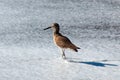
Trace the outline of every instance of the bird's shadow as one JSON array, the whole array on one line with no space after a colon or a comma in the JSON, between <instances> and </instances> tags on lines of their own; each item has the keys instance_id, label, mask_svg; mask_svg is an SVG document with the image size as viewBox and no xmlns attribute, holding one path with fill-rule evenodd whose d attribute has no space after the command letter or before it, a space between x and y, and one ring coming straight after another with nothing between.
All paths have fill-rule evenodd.
<instances>
[{"instance_id":1,"label":"bird's shadow","mask_svg":"<svg viewBox=\"0 0 120 80\"><path fill-rule=\"evenodd\" d=\"M74 60L67 60L68 62L75 63L80 63L90 65L98 67L102 67L111 66L119 66L115 64L109 64L104 62L108 62L103 60L99 61L80 61L76 60L78 61Z\"/></svg>"}]
</instances>

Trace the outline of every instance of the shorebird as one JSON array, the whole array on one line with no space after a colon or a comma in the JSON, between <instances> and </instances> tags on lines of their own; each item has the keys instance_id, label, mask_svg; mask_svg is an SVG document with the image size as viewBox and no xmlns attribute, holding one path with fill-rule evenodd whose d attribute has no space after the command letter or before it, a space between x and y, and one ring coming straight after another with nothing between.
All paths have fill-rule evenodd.
<instances>
[{"instance_id":1,"label":"shorebird","mask_svg":"<svg viewBox=\"0 0 120 80\"><path fill-rule=\"evenodd\" d=\"M53 40L56 45L61 49L62 53L62 58L65 59L66 59L65 53L65 49L69 49L68 48L76 52L78 52L77 48L78 49L80 49L80 48L73 44L69 39L70 38L66 38L68 37L62 35L59 31L60 31L60 28L58 23L53 23L50 27L43 29L46 30L52 28L53 32Z\"/></svg>"}]
</instances>

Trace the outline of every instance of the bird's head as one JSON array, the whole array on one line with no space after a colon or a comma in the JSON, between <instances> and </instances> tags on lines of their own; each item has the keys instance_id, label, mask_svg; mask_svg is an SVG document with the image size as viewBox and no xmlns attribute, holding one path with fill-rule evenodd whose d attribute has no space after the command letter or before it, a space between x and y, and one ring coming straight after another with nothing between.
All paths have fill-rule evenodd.
<instances>
[{"instance_id":1,"label":"bird's head","mask_svg":"<svg viewBox=\"0 0 120 80\"><path fill-rule=\"evenodd\" d=\"M52 25L44 29L45 30L52 28L54 32L58 31L59 33L59 24L57 23L53 23Z\"/></svg>"}]
</instances>

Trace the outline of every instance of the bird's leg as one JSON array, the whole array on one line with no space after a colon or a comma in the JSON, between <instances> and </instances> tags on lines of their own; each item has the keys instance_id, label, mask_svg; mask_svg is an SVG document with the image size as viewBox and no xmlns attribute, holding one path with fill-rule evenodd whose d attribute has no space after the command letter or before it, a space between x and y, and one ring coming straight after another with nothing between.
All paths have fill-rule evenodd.
<instances>
[{"instance_id":1,"label":"bird's leg","mask_svg":"<svg viewBox=\"0 0 120 80\"><path fill-rule=\"evenodd\" d=\"M62 58L65 59L66 59L65 53L65 49L62 49Z\"/></svg>"}]
</instances>

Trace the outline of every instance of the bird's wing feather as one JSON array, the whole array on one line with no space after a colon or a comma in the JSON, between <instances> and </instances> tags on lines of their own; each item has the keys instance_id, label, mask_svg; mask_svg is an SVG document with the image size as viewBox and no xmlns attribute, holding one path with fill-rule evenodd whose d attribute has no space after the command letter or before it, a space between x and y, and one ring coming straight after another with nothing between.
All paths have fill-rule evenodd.
<instances>
[{"instance_id":1,"label":"bird's wing feather","mask_svg":"<svg viewBox=\"0 0 120 80\"><path fill-rule=\"evenodd\" d=\"M69 48L72 44L73 45L72 43L67 37L63 36L57 36L55 39L56 44L61 47L65 48Z\"/></svg>"}]
</instances>

